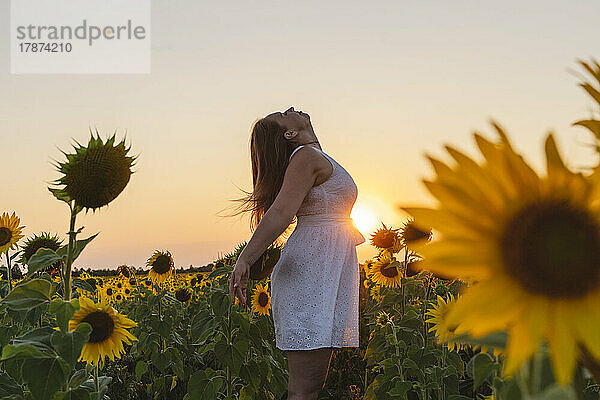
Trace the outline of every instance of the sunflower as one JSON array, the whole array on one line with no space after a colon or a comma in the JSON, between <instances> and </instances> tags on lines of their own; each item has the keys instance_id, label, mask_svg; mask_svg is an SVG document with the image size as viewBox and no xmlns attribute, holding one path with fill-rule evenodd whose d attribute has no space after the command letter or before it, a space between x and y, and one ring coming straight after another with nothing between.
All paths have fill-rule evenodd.
<instances>
[{"instance_id":1,"label":"sunflower","mask_svg":"<svg viewBox=\"0 0 600 400\"><path fill-rule=\"evenodd\" d=\"M429 332L434 332L439 341L445 341L445 344L450 351L456 350L457 352L464 347L462 344L454 342L451 339L456 336L455 331L457 326L450 326L447 324L446 317L449 309L455 301L455 299L452 293L448 293L448 300L441 296L437 295L437 304L433 304L432 308L427 311L426 315L432 317L424 321L434 325L429 330Z\"/></svg>"},{"instance_id":2,"label":"sunflower","mask_svg":"<svg viewBox=\"0 0 600 400\"><path fill-rule=\"evenodd\" d=\"M510 376L533 354L544 339L548 342L552 356L553 369L558 382L566 384L571 380L579 352L585 348L594 358L600 358L600 184L569 170L561 159L552 134L545 141L548 174L541 178L513 149L502 129L493 123L501 141L495 144L475 133L475 140L486 161L480 164L451 147L445 147L458 164L453 168L433 158L429 158L438 177L432 182L424 181L427 188L439 201L439 208L406 208L420 227L433 227L441 235L441 239L419 247L419 251L427 261L427 268L441 276L473 279L476 283L467 288L447 316L448 324L460 324L459 328L477 338L499 330L507 330L509 335L503 372Z\"/></svg>"},{"instance_id":3,"label":"sunflower","mask_svg":"<svg viewBox=\"0 0 600 400\"><path fill-rule=\"evenodd\" d=\"M406 277L410 277L418 275L422 270L421 265L422 264L420 260L416 259L409 259L406 263L404 262L402 263L404 271Z\"/></svg>"},{"instance_id":4,"label":"sunflower","mask_svg":"<svg viewBox=\"0 0 600 400\"><path fill-rule=\"evenodd\" d=\"M97 283L96 279L92 277L90 277L86 279L83 280L86 282L95 290L96 290L98 286Z\"/></svg>"},{"instance_id":5,"label":"sunflower","mask_svg":"<svg viewBox=\"0 0 600 400\"><path fill-rule=\"evenodd\" d=\"M76 142L77 146L73 146L75 151L71 154L64 153L67 159L65 162L55 164L62 177L54 181L55 185L64 186L60 188L48 188L56 197L67 202L74 200L79 207L94 210L109 204L122 192L129 182L132 173L131 169L136 158L127 155L131 147L125 147L125 140L115 144L116 133L104 142L96 131L96 138L90 128L91 137L86 147Z\"/></svg>"},{"instance_id":6,"label":"sunflower","mask_svg":"<svg viewBox=\"0 0 600 400\"><path fill-rule=\"evenodd\" d=\"M186 303L189 305L190 302L192 297L192 291L187 288L180 288L175 291L175 297L178 301L182 303Z\"/></svg>"},{"instance_id":7,"label":"sunflower","mask_svg":"<svg viewBox=\"0 0 600 400\"><path fill-rule=\"evenodd\" d=\"M359 264L359 268L367 274L369 273L371 267L374 262L372 259L370 259L363 262L365 263Z\"/></svg>"},{"instance_id":8,"label":"sunflower","mask_svg":"<svg viewBox=\"0 0 600 400\"><path fill-rule=\"evenodd\" d=\"M13 213L10 217L8 213L4 212L0 218L0 255L6 252L12 248L16 247L16 243L24 236L21 233L24 226L19 226L20 222L20 218L13 212Z\"/></svg>"},{"instance_id":9,"label":"sunflower","mask_svg":"<svg viewBox=\"0 0 600 400\"><path fill-rule=\"evenodd\" d=\"M281 246L277 245L270 245L267 249L252 265L250 269L249 279L254 280L261 280L269 276L273 270L280 257L281 253Z\"/></svg>"},{"instance_id":10,"label":"sunflower","mask_svg":"<svg viewBox=\"0 0 600 400\"><path fill-rule=\"evenodd\" d=\"M414 244L420 243L424 241L426 242L430 240L432 235L431 229L423 229L416 226L413 218L404 223L401 229L400 236L403 242L406 246L410 246Z\"/></svg>"},{"instance_id":11,"label":"sunflower","mask_svg":"<svg viewBox=\"0 0 600 400\"><path fill-rule=\"evenodd\" d=\"M379 259L372 264L369 273L369 275L374 282L380 285L388 287L400 287L401 283L401 275L398 268L400 264L392 255L389 251L385 251L380 254Z\"/></svg>"},{"instance_id":12,"label":"sunflower","mask_svg":"<svg viewBox=\"0 0 600 400\"><path fill-rule=\"evenodd\" d=\"M130 286L128 285L126 285L121 291L122 295L123 293L124 298L128 298L132 296L132 290Z\"/></svg>"},{"instance_id":13,"label":"sunflower","mask_svg":"<svg viewBox=\"0 0 600 400\"><path fill-rule=\"evenodd\" d=\"M79 278L83 280L89 279L91 277L86 271L82 271L79 277Z\"/></svg>"},{"instance_id":14,"label":"sunflower","mask_svg":"<svg viewBox=\"0 0 600 400\"><path fill-rule=\"evenodd\" d=\"M149 288L153 287L152 286L152 280L148 278L149 279L144 279L142 282L144 286L144 287Z\"/></svg>"},{"instance_id":15,"label":"sunflower","mask_svg":"<svg viewBox=\"0 0 600 400\"><path fill-rule=\"evenodd\" d=\"M112 286L108 285L102 287L99 294L101 299L105 299L107 301L112 301L117 292Z\"/></svg>"},{"instance_id":16,"label":"sunflower","mask_svg":"<svg viewBox=\"0 0 600 400\"><path fill-rule=\"evenodd\" d=\"M125 277L126 278L130 278L132 275L131 269L126 265L122 265L118 267L117 271L117 275L121 275Z\"/></svg>"},{"instance_id":17,"label":"sunflower","mask_svg":"<svg viewBox=\"0 0 600 400\"><path fill-rule=\"evenodd\" d=\"M147 261L147 266L151 267L149 272L149 276L153 282L161 284L165 282L172 274L174 269L174 262L170 252L168 251L164 252L162 251L156 250L153 254Z\"/></svg>"},{"instance_id":18,"label":"sunflower","mask_svg":"<svg viewBox=\"0 0 600 400\"><path fill-rule=\"evenodd\" d=\"M56 235L52 235L47 232L43 232L39 235L35 235L27 239L21 246L22 253L20 259L20 264L26 265L34 254L41 248L49 249L56 252L61 246L63 241ZM45 266L42 270L47 270L49 271L60 267L61 263L62 262L58 261L51 265Z\"/></svg>"},{"instance_id":19,"label":"sunflower","mask_svg":"<svg viewBox=\"0 0 600 400\"><path fill-rule=\"evenodd\" d=\"M371 243L376 247L380 249L387 249L393 247L397 244L399 238L398 229L394 229L388 228L382 223L382 228L377 229L371 236Z\"/></svg>"},{"instance_id":20,"label":"sunflower","mask_svg":"<svg viewBox=\"0 0 600 400\"><path fill-rule=\"evenodd\" d=\"M259 283L254 287L251 302L252 307L254 311L262 315L269 315L269 311L271 303L271 298L268 291L268 285L266 284L263 285Z\"/></svg>"},{"instance_id":21,"label":"sunflower","mask_svg":"<svg viewBox=\"0 0 600 400\"><path fill-rule=\"evenodd\" d=\"M82 352L78 361L86 361L88 364L97 364L101 369L107 356L112 362L115 358L120 358L122 353L124 353L123 342L131 344L130 339L137 342L137 338L130 333L127 329L137 326L137 323L128 318L124 315L119 313L112 307L103 302L97 304L87 297L79 297L80 308L75 313L69 323L69 331L75 330L79 324L85 322L90 324L92 328L88 341L83 347Z\"/></svg>"},{"instance_id":22,"label":"sunflower","mask_svg":"<svg viewBox=\"0 0 600 400\"><path fill-rule=\"evenodd\" d=\"M115 288L120 291L121 290L124 288L126 284L123 279L118 278L118 279L114 284Z\"/></svg>"}]
</instances>

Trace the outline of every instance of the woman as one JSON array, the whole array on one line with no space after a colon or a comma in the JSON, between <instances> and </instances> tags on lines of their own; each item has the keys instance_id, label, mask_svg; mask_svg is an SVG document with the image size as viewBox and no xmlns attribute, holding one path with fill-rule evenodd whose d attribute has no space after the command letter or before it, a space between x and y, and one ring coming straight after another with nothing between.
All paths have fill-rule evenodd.
<instances>
[{"instance_id":1,"label":"woman","mask_svg":"<svg viewBox=\"0 0 600 400\"><path fill-rule=\"evenodd\" d=\"M289 369L288 400L303 400L316 399L326 379L333 347L359 347L358 315L359 270L355 246L366 241L349 217L357 195L357 188L352 178L344 168L322 150L311 124L310 116L291 107L283 113L275 112L257 121L252 130L250 141L254 192L243 200L246 210L252 212L252 227L256 227L251 239L240 254L229 278L229 287L232 303L237 296L244 307L250 267L263 253L289 226L296 215L297 225L284 246L280 257L271 274L271 304L276 336L276 347L286 351Z\"/></svg>"}]
</instances>

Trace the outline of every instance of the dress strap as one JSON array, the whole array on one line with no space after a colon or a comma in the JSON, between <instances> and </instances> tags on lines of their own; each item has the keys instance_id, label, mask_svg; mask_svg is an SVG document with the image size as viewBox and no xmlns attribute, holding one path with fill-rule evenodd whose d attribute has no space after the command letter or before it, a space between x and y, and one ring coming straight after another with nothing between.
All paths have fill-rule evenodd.
<instances>
[{"instance_id":1,"label":"dress strap","mask_svg":"<svg viewBox=\"0 0 600 400\"><path fill-rule=\"evenodd\" d=\"M305 145L300 145L294 149L292 153L291 153L289 158L288 161L292 159L291 158L295 152Z\"/></svg>"}]
</instances>

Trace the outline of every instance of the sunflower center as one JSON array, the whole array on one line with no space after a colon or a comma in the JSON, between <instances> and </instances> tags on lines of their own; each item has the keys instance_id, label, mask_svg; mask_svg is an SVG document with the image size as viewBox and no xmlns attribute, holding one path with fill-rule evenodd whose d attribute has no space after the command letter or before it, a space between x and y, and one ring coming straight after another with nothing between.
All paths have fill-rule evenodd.
<instances>
[{"instance_id":1,"label":"sunflower center","mask_svg":"<svg viewBox=\"0 0 600 400\"><path fill-rule=\"evenodd\" d=\"M192 293L185 289L179 289L181 290L177 290L175 294L176 299L181 302L187 302L190 298Z\"/></svg>"},{"instance_id":2,"label":"sunflower center","mask_svg":"<svg viewBox=\"0 0 600 400\"><path fill-rule=\"evenodd\" d=\"M152 268L155 272L159 274L163 274L169 271L171 267L170 258L166 255L161 255L156 258L156 259L152 264Z\"/></svg>"},{"instance_id":3,"label":"sunflower center","mask_svg":"<svg viewBox=\"0 0 600 400\"><path fill-rule=\"evenodd\" d=\"M3 246L10 242L10 241L12 237L12 231L9 229L5 227L0 227L0 246Z\"/></svg>"},{"instance_id":4,"label":"sunflower center","mask_svg":"<svg viewBox=\"0 0 600 400\"><path fill-rule=\"evenodd\" d=\"M380 270L380 271L382 275L388 278L392 278L397 276L398 274L397 268L394 264L390 263L391 264L383 265Z\"/></svg>"},{"instance_id":5,"label":"sunflower center","mask_svg":"<svg viewBox=\"0 0 600 400\"><path fill-rule=\"evenodd\" d=\"M563 298L575 298L583 296L598 286L600 278L600 227L594 217L585 210L579 209L563 201L554 201L543 203L532 204L517 212L506 226L500 241L503 260L506 269L526 290L542 295Z\"/></svg>"},{"instance_id":6,"label":"sunflower center","mask_svg":"<svg viewBox=\"0 0 600 400\"><path fill-rule=\"evenodd\" d=\"M89 338L88 342L93 343L98 343L102 342L107 339L111 336L114 330L114 322L111 316L105 312L101 311L94 311L83 318L81 322L85 322L89 323L92 327L92 331Z\"/></svg>"},{"instance_id":7,"label":"sunflower center","mask_svg":"<svg viewBox=\"0 0 600 400\"><path fill-rule=\"evenodd\" d=\"M258 300L258 304L262 307L266 307L268 303L268 296L266 293L262 292L259 295Z\"/></svg>"}]
</instances>

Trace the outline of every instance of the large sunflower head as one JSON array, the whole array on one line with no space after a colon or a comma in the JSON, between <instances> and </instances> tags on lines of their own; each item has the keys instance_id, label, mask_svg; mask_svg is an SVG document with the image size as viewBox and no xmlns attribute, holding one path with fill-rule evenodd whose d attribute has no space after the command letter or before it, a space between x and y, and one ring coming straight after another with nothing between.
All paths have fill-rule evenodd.
<instances>
[{"instance_id":1,"label":"large sunflower head","mask_svg":"<svg viewBox=\"0 0 600 400\"><path fill-rule=\"evenodd\" d=\"M448 322L477 337L500 330L509 330L505 374L511 374L534 352L543 338L549 342L555 375L560 383L566 383L571 379L580 345L600 360L600 285L600 183L567 168L561 158L552 135L548 136L545 143L547 174L541 178L514 150L502 129L494 123L500 142L495 144L475 133L475 140L484 158L481 165L452 147L445 147L458 165L452 167L430 157L437 178L433 181L425 181L427 188L440 201L437 208L407 208L418 226L431 227L440 233L440 240L419 247L419 251L427 261L427 268L441 276L472 280L477 282L467 289L448 314Z\"/></svg>"},{"instance_id":2,"label":"large sunflower head","mask_svg":"<svg viewBox=\"0 0 600 400\"><path fill-rule=\"evenodd\" d=\"M269 247L252 265L250 271L249 279L256 280L261 280L269 276L273 270L280 257L281 253L281 246L274 244Z\"/></svg>"},{"instance_id":3,"label":"large sunflower head","mask_svg":"<svg viewBox=\"0 0 600 400\"><path fill-rule=\"evenodd\" d=\"M24 226L19 226L20 222L20 218L14 213L11 215L5 212L0 217L0 255L4 253L12 248L16 246L17 242L24 236L21 233Z\"/></svg>"},{"instance_id":4,"label":"large sunflower head","mask_svg":"<svg viewBox=\"0 0 600 400\"><path fill-rule=\"evenodd\" d=\"M39 235L35 234L35 235L27 239L21 246L22 253L20 259L21 264L27 264L31 258L40 248L44 248L56 251L61 247L63 240L56 235L52 235L47 232L43 232ZM45 266L42 270L51 270L60 266L61 262L59 261L51 265Z\"/></svg>"},{"instance_id":5,"label":"large sunflower head","mask_svg":"<svg viewBox=\"0 0 600 400\"><path fill-rule=\"evenodd\" d=\"M96 137L90 128L91 136L87 146L83 146L77 142L74 146L74 153L68 154L63 152L67 158L66 162L56 164L58 171L64 175L56 180L55 184L64 187L48 189L58 198L68 202L74 200L76 205L82 208L94 210L107 205L112 201L122 192L129 182L136 156L128 156L130 147L126 147L124 138L120 143L115 143L116 133L104 142L100 137L96 129Z\"/></svg>"},{"instance_id":6,"label":"large sunflower head","mask_svg":"<svg viewBox=\"0 0 600 400\"><path fill-rule=\"evenodd\" d=\"M252 307L254 311L262 315L269 315L270 311L271 298L268 291L268 285L266 284L263 285L259 283L254 287L251 303Z\"/></svg>"},{"instance_id":7,"label":"large sunflower head","mask_svg":"<svg viewBox=\"0 0 600 400\"><path fill-rule=\"evenodd\" d=\"M400 235L404 244L409 247L417 243L426 242L431 239L432 233L430 229L425 229L417 227L414 222L414 219L410 219L404 223L401 229Z\"/></svg>"},{"instance_id":8,"label":"large sunflower head","mask_svg":"<svg viewBox=\"0 0 600 400\"><path fill-rule=\"evenodd\" d=\"M112 361L116 358L120 358L122 353L124 353L123 342L131 345L131 340L136 341L137 339L127 329L137 326L137 323L128 318L124 315L119 313L112 307L103 302L98 304L86 297L79 297L79 303L80 307L75 313L69 323L69 331L75 330L79 324L85 322L91 324L92 330L88 341L84 346L79 361L84 361L90 364L94 364L102 368L106 356Z\"/></svg>"},{"instance_id":9,"label":"large sunflower head","mask_svg":"<svg viewBox=\"0 0 600 400\"><path fill-rule=\"evenodd\" d=\"M447 299L439 295L437 297L437 303L432 305L425 314L430 317L426 321L424 321L434 325L428 331L433 332L439 341L444 341L449 350L456 350L457 352L464 346L459 343L455 343L451 339L456 336L455 331L457 327L448 325L446 318L448 311L455 301L455 299L452 293L448 293L448 297Z\"/></svg>"},{"instance_id":10,"label":"large sunflower head","mask_svg":"<svg viewBox=\"0 0 600 400\"><path fill-rule=\"evenodd\" d=\"M400 238L398 233L398 229L394 229L386 227L382 221L382 228L378 228L371 236L371 243L376 247L380 249L387 249L393 247L398 244Z\"/></svg>"},{"instance_id":11,"label":"large sunflower head","mask_svg":"<svg viewBox=\"0 0 600 400\"><path fill-rule=\"evenodd\" d=\"M377 260L371 264L369 274L372 281L382 286L389 287L400 287L402 276L400 272L400 264L389 251L382 251Z\"/></svg>"},{"instance_id":12,"label":"large sunflower head","mask_svg":"<svg viewBox=\"0 0 600 400\"><path fill-rule=\"evenodd\" d=\"M174 269L174 261L172 256L169 251L162 251L156 250L153 254L147 261L146 266L150 266L149 276L153 282L161 284L165 282L172 274Z\"/></svg>"}]
</instances>

